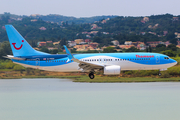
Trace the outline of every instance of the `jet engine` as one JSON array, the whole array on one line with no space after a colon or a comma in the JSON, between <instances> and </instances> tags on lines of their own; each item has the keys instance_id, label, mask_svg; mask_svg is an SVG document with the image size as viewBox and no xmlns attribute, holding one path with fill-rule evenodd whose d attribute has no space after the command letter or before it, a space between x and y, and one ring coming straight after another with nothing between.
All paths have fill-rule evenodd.
<instances>
[{"instance_id":1,"label":"jet engine","mask_svg":"<svg viewBox=\"0 0 180 120\"><path fill-rule=\"evenodd\" d=\"M121 67L117 65L112 65L110 66L105 66L104 69L104 74L107 75L119 75L121 70Z\"/></svg>"}]
</instances>

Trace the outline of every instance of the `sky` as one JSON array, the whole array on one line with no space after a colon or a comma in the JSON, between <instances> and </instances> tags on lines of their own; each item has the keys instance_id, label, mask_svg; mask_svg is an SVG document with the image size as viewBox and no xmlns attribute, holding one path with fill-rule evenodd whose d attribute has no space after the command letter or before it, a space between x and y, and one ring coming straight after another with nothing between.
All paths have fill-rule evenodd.
<instances>
[{"instance_id":1,"label":"sky","mask_svg":"<svg viewBox=\"0 0 180 120\"><path fill-rule=\"evenodd\" d=\"M171 14L176 15L180 15L180 0L0 0L0 14L2 14L5 12L9 12L12 14L22 15L41 14L41 15L56 14L67 16L82 17L89 17L96 16L109 15L130 16L146 16L164 14L168 13Z\"/></svg>"}]
</instances>

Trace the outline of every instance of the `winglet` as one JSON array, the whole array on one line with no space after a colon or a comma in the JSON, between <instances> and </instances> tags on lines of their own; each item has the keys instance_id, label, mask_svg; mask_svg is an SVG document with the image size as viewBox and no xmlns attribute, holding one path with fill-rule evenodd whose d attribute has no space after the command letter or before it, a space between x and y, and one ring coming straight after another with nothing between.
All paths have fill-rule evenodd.
<instances>
[{"instance_id":1,"label":"winglet","mask_svg":"<svg viewBox=\"0 0 180 120\"><path fill-rule=\"evenodd\" d=\"M65 45L63 45L67 54L69 59L68 60L67 62L74 58L73 56Z\"/></svg>"}]
</instances>

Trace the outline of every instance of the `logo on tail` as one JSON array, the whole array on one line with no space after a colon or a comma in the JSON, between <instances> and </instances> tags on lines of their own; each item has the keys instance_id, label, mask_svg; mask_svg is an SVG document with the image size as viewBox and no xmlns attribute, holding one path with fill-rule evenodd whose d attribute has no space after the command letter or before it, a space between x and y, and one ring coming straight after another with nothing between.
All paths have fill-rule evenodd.
<instances>
[{"instance_id":1,"label":"logo on tail","mask_svg":"<svg viewBox=\"0 0 180 120\"><path fill-rule=\"evenodd\" d=\"M22 48L23 44L20 44L22 45L18 48L14 45L17 43L12 43L12 44L16 50L20 50ZM24 40L21 41L24 42Z\"/></svg>"}]
</instances>

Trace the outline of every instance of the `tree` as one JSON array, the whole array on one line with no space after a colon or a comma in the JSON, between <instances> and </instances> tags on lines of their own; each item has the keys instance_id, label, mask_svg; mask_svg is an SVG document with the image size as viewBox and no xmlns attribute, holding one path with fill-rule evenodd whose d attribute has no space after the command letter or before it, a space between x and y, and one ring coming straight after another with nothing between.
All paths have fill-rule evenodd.
<instances>
[{"instance_id":1,"label":"tree","mask_svg":"<svg viewBox=\"0 0 180 120\"><path fill-rule=\"evenodd\" d=\"M176 55L176 53L174 51L170 50L165 50L167 51L163 51L162 54L164 54L170 57L175 57Z\"/></svg>"},{"instance_id":2,"label":"tree","mask_svg":"<svg viewBox=\"0 0 180 120\"><path fill-rule=\"evenodd\" d=\"M175 44L171 44L169 45L168 45L167 49L168 47L168 49L173 51L177 51L177 48Z\"/></svg>"},{"instance_id":3,"label":"tree","mask_svg":"<svg viewBox=\"0 0 180 120\"><path fill-rule=\"evenodd\" d=\"M177 45L177 43L178 39L176 38L172 39L171 38L170 43Z\"/></svg>"},{"instance_id":4,"label":"tree","mask_svg":"<svg viewBox=\"0 0 180 120\"><path fill-rule=\"evenodd\" d=\"M127 52L140 52L140 50L134 47L132 47L126 50L124 51Z\"/></svg>"},{"instance_id":5,"label":"tree","mask_svg":"<svg viewBox=\"0 0 180 120\"><path fill-rule=\"evenodd\" d=\"M66 45L66 38L63 38L60 42L60 46Z\"/></svg>"},{"instance_id":6,"label":"tree","mask_svg":"<svg viewBox=\"0 0 180 120\"><path fill-rule=\"evenodd\" d=\"M167 46L163 44L159 44L155 47L158 48L165 47Z\"/></svg>"},{"instance_id":7,"label":"tree","mask_svg":"<svg viewBox=\"0 0 180 120\"><path fill-rule=\"evenodd\" d=\"M50 53L53 54L57 54L58 53L58 49L53 49L55 50L51 50Z\"/></svg>"},{"instance_id":8,"label":"tree","mask_svg":"<svg viewBox=\"0 0 180 120\"><path fill-rule=\"evenodd\" d=\"M45 47L43 47L39 50L43 52L49 53L49 50Z\"/></svg>"},{"instance_id":9,"label":"tree","mask_svg":"<svg viewBox=\"0 0 180 120\"><path fill-rule=\"evenodd\" d=\"M0 59L4 59L3 56L9 55L13 54L12 53L9 42L5 41L2 43L0 43Z\"/></svg>"},{"instance_id":10,"label":"tree","mask_svg":"<svg viewBox=\"0 0 180 120\"><path fill-rule=\"evenodd\" d=\"M102 43L103 42L101 37L94 37L93 41L98 43Z\"/></svg>"},{"instance_id":11,"label":"tree","mask_svg":"<svg viewBox=\"0 0 180 120\"><path fill-rule=\"evenodd\" d=\"M114 47L108 47L104 49L103 52L106 53L110 53L117 52Z\"/></svg>"}]
</instances>

